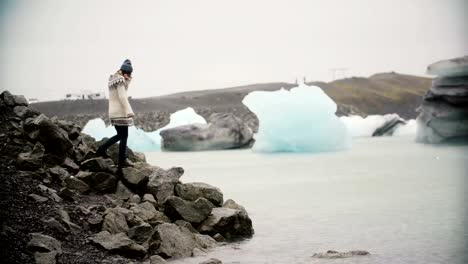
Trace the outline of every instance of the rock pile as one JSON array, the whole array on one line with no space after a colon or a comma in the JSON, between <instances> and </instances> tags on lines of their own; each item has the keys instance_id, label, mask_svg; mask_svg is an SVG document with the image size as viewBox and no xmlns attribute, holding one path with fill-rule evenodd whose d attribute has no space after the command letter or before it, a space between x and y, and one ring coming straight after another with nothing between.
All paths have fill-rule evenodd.
<instances>
[{"instance_id":1,"label":"rock pile","mask_svg":"<svg viewBox=\"0 0 468 264\"><path fill-rule=\"evenodd\" d=\"M438 75L433 81L432 86L423 98L423 102L419 110L420 113L417 119L418 130L417 131L417 140L420 142L433 143L437 143L449 140L466 140L468 137L468 56L440 61L429 65L427 70L428 74Z\"/></svg>"},{"instance_id":2,"label":"rock pile","mask_svg":"<svg viewBox=\"0 0 468 264\"><path fill-rule=\"evenodd\" d=\"M215 246L220 241L250 237L253 233L252 223L245 209L230 199L224 203L223 194L219 189L206 183L183 183L179 180L185 171L178 166L167 170L146 163L143 154L128 150L128 158L135 163L135 167L119 169L113 164L118 152L115 148L110 150L111 158L107 159L96 156L95 151L98 144L94 139L80 132L81 128L70 122L50 118L29 108L25 97L12 95L4 91L0 96L0 120L4 125L0 130L0 149L4 154L0 161L1 193L2 222L1 243L9 246L3 248L1 257L5 263L111 263L164 263L164 259L173 259L198 255Z\"/></svg>"}]
</instances>

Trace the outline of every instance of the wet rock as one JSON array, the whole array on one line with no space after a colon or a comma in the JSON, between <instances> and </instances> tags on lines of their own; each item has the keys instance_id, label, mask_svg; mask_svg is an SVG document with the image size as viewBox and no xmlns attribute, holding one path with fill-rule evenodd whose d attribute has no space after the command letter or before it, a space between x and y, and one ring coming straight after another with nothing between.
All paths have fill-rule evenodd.
<instances>
[{"instance_id":1,"label":"wet rock","mask_svg":"<svg viewBox=\"0 0 468 264\"><path fill-rule=\"evenodd\" d=\"M214 113L209 117L210 123L206 124L196 124L186 125L168 129L162 130L160 134L162 138L162 148L165 150L180 151L189 151L212 150L224 149L243 148L253 139L253 132L241 119L232 114L226 113Z\"/></svg>"},{"instance_id":2,"label":"wet rock","mask_svg":"<svg viewBox=\"0 0 468 264\"><path fill-rule=\"evenodd\" d=\"M153 231L152 225L145 223L142 224L137 226L135 226L129 229L128 234L129 238L140 244L141 244L149 240L149 239L152 235Z\"/></svg>"},{"instance_id":3,"label":"wet rock","mask_svg":"<svg viewBox=\"0 0 468 264\"><path fill-rule=\"evenodd\" d=\"M168 170L159 169L153 172L149 177L149 181L147 185L147 192L153 195L157 199L158 204L164 204L170 196L174 195L174 191L175 185L179 182L179 178L183 175L184 171L181 167L176 167Z\"/></svg>"},{"instance_id":4,"label":"wet rock","mask_svg":"<svg viewBox=\"0 0 468 264\"><path fill-rule=\"evenodd\" d=\"M200 264L222 264L222 261L218 259L214 258L211 258L207 260L199 263Z\"/></svg>"},{"instance_id":5,"label":"wet rock","mask_svg":"<svg viewBox=\"0 0 468 264\"><path fill-rule=\"evenodd\" d=\"M153 254L157 254L166 258L173 258L173 259L185 257L190 257L194 248L201 248L194 235L188 229L172 224L168 223L164 223L156 226L155 231L152 238L153 242L150 246L150 252Z\"/></svg>"},{"instance_id":6,"label":"wet rock","mask_svg":"<svg viewBox=\"0 0 468 264\"><path fill-rule=\"evenodd\" d=\"M27 245L28 249L34 252L56 252L60 255L62 253L61 244L59 241L54 238L50 236L44 235L40 233L31 233L31 239Z\"/></svg>"},{"instance_id":7,"label":"wet rock","mask_svg":"<svg viewBox=\"0 0 468 264\"><path fill-rule=\"evenodd\" d=\"M139 195L134 194L134 195L131 196L128 200L129 203L139 204L141 201L141 199Z\"/></svg>"},{"instance_id":8,"label":"wet rock","mask_svg":"<svg viewBox=\"0 0 468 264\"><path fill-rule=\"evenodd\" d=\"M334 259L343 258L347 258L357 256L365 256L370 254L370 253L366 251L358 250L346 252L341 252L330 250L325 253L316 253L311 257L315 258Z\"/></svg>"},{"instance_id":9,"label":"wet rock","mask_svg":"<svg viewBox=\"0 0 468 264\"><path fill-rule=\"evenodd\" d=\"M254 232L252 225L252 221L246 213L240 210L231 209L222 207L223 208L214 208L209 216L205 221L201 223L200 227L198 228L199 232L203 234L214 235L218 233L227 239L230 240L238 238L244 238L251 237Z\"/></svg>"},{"instance_id":10,"label":"wet rock","mask_svg":"<svg viewBox=\"0 0 468 264\"><path fill-rule=\"evenodd\" d=\"M242 206L238 204L233 200L232 199L228 199L228 201L227 199L223 205L223 207L228 208L239 210L245 212L243 213L247 213L246 209Z\"/></svg>"},{"instance_id":11,"label":"wet rock","mask_svg":"<svg viewBox=\"0 0 468 264\"><path fill-rule=\"evenodd\" d=\"M103 224L103 228L102 226L103 231L107 231L112 234L123 233L127 233L129 229L125 215L126 214L125 209L118 207L114 208L111 208L107 210L104 218Z\"/></svg>"},{"instance_id":12,"label":"wet rock","mask_svg":"<svg viewBox=\"0 0 468 264\"><path fill-rule=\"evenodd\" d=\"M35 114L29 107L23 106L15 106L13 110L13 111L18 117L23 119L27 117L31 117Z\"/></svg>"},{"instance_id":13,"label":"wet rock","mask_svg":"<svg viewBox=\"0 0 468 264\"><path fill-rule=\"evenodd\" d=\"M133 257L141 257L145 255L146 251L144 247L138 244L129 238L123 233L112 234L107 231L102 231L91 238L91 241L109 251L114 253L118 253L126 256Z\"/></svg>"},{"instance_id":14,"label":"wet rock","mask_svg":"<svg viewBox=\"0 0 468 264\"><path fill-rule=\"evenodd\" d=\"M203 249L207 249L215 247L217 245L217 241L211 237L207 235L199 234L194 234L195 236L195 238L199 244Z\"/></svg>"},{"instance_id":15,"label":"wet rock","mask_svg":"<svg viewBox=\"0 0 468 264\"><path fill-rule=\"evenodd\" d=\"M219 188L210 185L205 183L198 182L179 184L175 185L175 194L185 200L194 201L201 197L205 198L211 202L216 206L222 206L223 202L223 194Z\"/></svg>"},{"instance_id":16,"label":"wet rock","mask_svg":"<svg viewBox=\"0 0 468 264\"><path fill-rule=\"evenodd\" d=\"M194 249L193 249L192 253L192 257L196 257L205 256L207 252L201 249L197 248L196 248Z\"/></svg>"},{"instance_id":17,"label":"wet rock","mask_svg":"<svg viewBox=\"0 0 468 264\"><path fill-rule=\"evenodd\" d=\"M163 258L158 255L154 255L150 257L150 264L165 264L167 263Z\"/></svg>"},{"instance_id":18,"label":"wet rock","mask_svg":"<svg viewBox=\"0 0 468 264\"><path fill-rule=\"evenodd\" d=\"M179 197L174 196L167 198L165 213L166 211L171 219L182 219L190 223L200 223L206 219L210 214L214 206L211 202L204 198L199 198L193 202L184 200Z\"/></svg>"}]
</instances>

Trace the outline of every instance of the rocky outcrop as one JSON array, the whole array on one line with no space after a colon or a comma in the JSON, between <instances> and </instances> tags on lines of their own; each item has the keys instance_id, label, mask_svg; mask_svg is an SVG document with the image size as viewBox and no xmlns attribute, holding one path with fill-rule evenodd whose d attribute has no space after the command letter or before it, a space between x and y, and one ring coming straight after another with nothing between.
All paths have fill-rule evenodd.
<instances>
[{"instance_id":1,"label":"rocky outcrop","mask_svg":"<svg viewBox=\"0 0 468 264\"><path fill-rule=\"evenodd\" d=\"M203 234L215 235L219 233L225 238L229 240L246 237L251 237L254 233L254 231L251 224L251 220L245 211L229 208L221 207L219 208L213 208L211 213L207 219L199 225L198 231Z\"/></svg>"},{"instance_id":2,"label":"rocky outcrop","mask_svg":"<svg viewBox=\"0 0 468 264\"><path fill-rule=\"evenodd\" d=\"M429 65L427 72L438 76L433 81L432 86L423 98L423 102L419 110L420 113L417 119L417 141L429 143L438 143L446 141L459 140L464 140L468 139L468 56L440 61Z\"/></svg>"},{"instance_id":3,"label":"rocky outcrop","mask_svg":"<svg viewBox=\"0 0 468 264\"><path fill-rule=\"evenodd\" d=\"M407 124L406 123L406 121L398 116L397 114L392 114L386 121L386 122L375 130L372 135L373 137L382 136L392 136L395 131L399 126Z\"/></svg>"},{"instance_id":4,"label":"rocky outcrop","mask_svg":"<svg viewBox=\"0 0 468 264\"><path fill-rule=\"evenodd\" d=\"M221 114L214 114L209 118L210 122L207 124L196 124L186 125L168 129L162 130L160 134L162 138L161 146L163 150L178 151L193 151L210 150L229 149L250 147L253 142L253 132L241 119L231 114Z\"/></svg>"},{"instance_id":5,"label":"rocky outcrop","mask_svg":"<svg viewBox=\"0 0 468 264\"><path fill-rule=\"evenodd\" d=\"M216 239L221 242L222 234L231 233L242 239L250 235L238 233L238 229L252 229L252 224L232 217L223 221L229 223L214 225L220 229L212 231L207 227L202 235L196 230L213 215L213 210L222 207L223 193L216 187L201 183L183 183L179 180L185 171L178 166L167 170L145 163L143 155L136 153L130 155L136 163L134 168L117 169L113 160L95 156L97 142L89 136L79 133L80 129L73 123L47 117L30 109L20 98L3 92L0 96L0 149L4 155L0 156L0 174L3 184L0 193L8 193L7 197L2 197L0 207L6 215L0 234L2 241L6 241L0 257L6 263L112 263L122 264L142 261L158 263L162 259L180 258L200 254L217 245ZM29 227L37 233L30 235L24 233ZM62 144L57 150L55 144ZM61 245L67 249L62 252ZM248 216L243 212L244 218Z\"/></svg>"}]
</instances>

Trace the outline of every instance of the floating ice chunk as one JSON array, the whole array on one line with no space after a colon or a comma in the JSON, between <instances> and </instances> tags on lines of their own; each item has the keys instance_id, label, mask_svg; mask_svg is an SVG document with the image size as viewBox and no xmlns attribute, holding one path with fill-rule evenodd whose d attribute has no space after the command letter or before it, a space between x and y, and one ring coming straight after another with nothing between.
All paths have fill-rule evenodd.
<instances>
[{"instance_id":1,"label":"floating ice chunk","mask_svg":"<svg viewBox=\"0 0 468 264\"><path fill-rule=\"evenodd\" d=\"M250 110L256 114L259 120L259 130L255 137L256 141L253 147L254 151L265 152L319 152L340 150L350 148L351 144L351 137L345 125L335 114L337 107L333 100L328 97L319 87L300 84L298 88L294 88L289 91L282 89L274 92L258 91L252 92L245 97L243 102Z\"/></svg>"},{"instance_id":2,"label":"floating ice chunk","mask_svg":"<svg viewBox=\"0 0 468 264\"><path fill-rule=\"evenodd\" d=\"M170 119L170 123L164 127L156 131L146 132L134 126L129 127L129 134L127 142L128 147L133 150L142 152L151 151L159 151L161 148L161 136L158 134L161 130L178 126L196 123L201 123L206 124L206 120L201 116L197 114L193 109L189 107L171 114ZM99 118L88 121L82 132L94 137L98 141L105 137L110 138L116 134L116 130L111 126L106 126L104 121Z\"/></svg>"},{"instance_id":3,"label":"floating ice chunk","mask_svg":"<svg viewBox=\"0 0 468 264\"><path fill-rule=\"evenodd\" d=\"M393 119L399 117L395 114L389 114L385 115L371 115L364 118L360 116L345 116L339 117L345 124L353 137L371 137L376 129L380 127L389 121ZM397 133L397 131L408 125L401 125L398 127L393 135L414 134L416 133L416 129L415 122L413 122L413 127L408 127L408 129Z\"/></svg>"}]
</instances>

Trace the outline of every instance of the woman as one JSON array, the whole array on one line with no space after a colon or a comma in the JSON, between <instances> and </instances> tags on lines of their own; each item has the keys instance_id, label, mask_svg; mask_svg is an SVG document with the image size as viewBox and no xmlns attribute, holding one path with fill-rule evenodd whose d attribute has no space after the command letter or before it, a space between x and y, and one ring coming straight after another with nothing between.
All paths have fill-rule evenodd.
<instances>
[{"instance_id":1,"label":"woman","mask_svg":"<svg viewBox=\"0 0 468 264\"><path fill-rule=\"evenodd\" d=\"M110 157L106 154L106 150L112 145L119 141L120 141L119 148L119 154L118 167L130 167L134 165L126 157L126 152L128 133L128 127L133 125L133 119L134 113L128 101L127 93L128 87L132 78L131 76L133 69L130 59L126 59L121 67L119 71L109 77L108 88L109 86L109 116L111 123L115 128L118 134L109 139L97 149L97 155L105 157Z\"/></svg>"}]
</instances>

